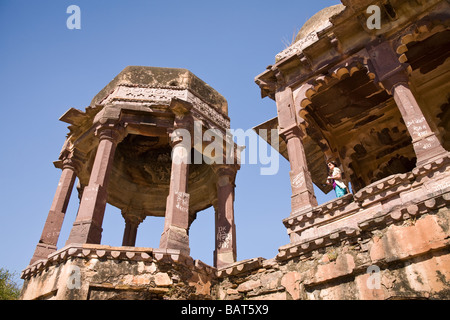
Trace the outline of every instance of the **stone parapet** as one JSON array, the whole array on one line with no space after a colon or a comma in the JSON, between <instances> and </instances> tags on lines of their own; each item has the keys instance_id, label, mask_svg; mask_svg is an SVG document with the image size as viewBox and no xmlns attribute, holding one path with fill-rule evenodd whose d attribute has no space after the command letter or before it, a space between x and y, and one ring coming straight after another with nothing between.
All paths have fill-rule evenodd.
<instances>
[{"instance_id":1,"label":"stone parapet","mask_svg":"<svg viewBox=\"0 0 450 320\"><path fill-rule=\"evenodd\" d=\"M234 263L222 268L217 269L217 273L216 273L219 278L235 275L240 274L246 272L250 272L261 267L263 265L264 259L262 258L252 258L254 259L249 259L241 261Z\"/></svg>"},{"instance_id":2,"label":"stone parapet","mask_svg":"<svg viewBox=\"0 0 450 320\"><path fill-rule=\"evenodd\" d=\"M357 229L349 228L343 228L330 233L325 235L312 238L302 241L286 245L279 248L279 252L276 256L277 260L285 260L290 259L294 257L311 251L317 249L342 241L346 238L358 235L359 233Z\"/></svg>"},{"instance_id":3,"label":"stone parapet","mask_svg":"<svg viewBox=\"0 0 450 320\"><path fill-rule=\"evenodd\" d=\"M39 260L27 267L21 274L21 278L26 280L39 274L52 266L63 263L73 258L94 259L105 259L133 261L156 262L169 262L182 263L189 267L197 269L209 274L215 274L216 269L207 265L199 260L195 260L189 256L182 254L180 250L152 248L128 247L127 246L115 247L106 245L86 244L71 244L49 255L47 259Z\"/></svg>"},{"instance_id":4,"label":"stone parapet","mask_svg":"<svg viewBox=\"0 0 450 320\"><path fill-rule=\"evenodd\" d=\"M217 298L228 300L350 300L419 299L449 299L450 259L448 252L450 245L448 225L450 211L448 201L445 207L431 209L420 217L414 217L389 225L377 225L376 229L359 231L349 229L337 231L332 235L307 241L294 245L283 246L275 259L265 260L258 267L237 273L220 279L217 286Z\"/></svg>"},{"instance_id":5,"label":"stone parapet","mask_svg":"<svg viewBox=\"0 0 450 320\"><path fill-rule=\"evenodd\" d=\"M128 247L114 247L103 245L81 244L71 244L49 255L47 259L39 260L25 269L21 276L25 281L21 299L55 299L59 300L74 299L82 300L101 299L159 299L163 297L172 298L188 297L192 299L211 299L210 287L216 276L216 269L200 261L183 254L178 250Z\"/></svg>"},{"instance_id":6,"label":"stone parapet","mask_svg":"<svg viewBox=\"0 0 450 320\"><path fill-rule=\"evenodd\" d=\"M358 228L350 228L346 227L334 230L326 234L286 245L279 248L279 252L276 258L279 260L286 260L299 255L304 254L315 249L328 246L352 237L358 236L363 231L383 228L389 225L409 219L416 219L420 216L427 213L431 210L437 210L441 208L448 207L450 202L450 188L448 188L437 195L430 195L422 199L416 203L403 208L394 209L376 214L372 217L357 223Z\"/></svg>"},{"instance_id":7,"label":"stone parapet","mask_svg":"<svg viewBox=\"0 0 450 320\"><path fill-rule=\"evenodd\" d=\"M301 243L304 245L314 239L326 238L342 229L354 229L359 231L371 224L385 225L423 214L428 210L445 206L447 197L446 193L450 190L450 179L447 173L450 167L450 159L448 155L416 168L410 172L392 175L371 184L360 190L354 195L348 194L343 197L335 199L316 207L291 215L283 221L291 240L291 244Z\"/></svg>"}]
</instances>

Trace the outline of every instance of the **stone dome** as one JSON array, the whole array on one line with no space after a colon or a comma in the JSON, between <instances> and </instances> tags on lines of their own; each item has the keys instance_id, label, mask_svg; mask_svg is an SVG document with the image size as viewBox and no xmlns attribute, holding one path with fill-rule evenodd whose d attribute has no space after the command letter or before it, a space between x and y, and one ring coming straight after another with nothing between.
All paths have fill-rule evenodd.
<instances>
[{"instance_id":1,"label":"stone dome","mask_svg":"<svg viewBox=\"0 0 450 320\"><path fill-rule=\"evenodd\" d=\"M341 4L337 4L323 9L315 14L309 19L307 21L302 27L298 33L295 39L294 43L305 37L313 32L317 32L326 28L330 24L329 19L333 16L341 12L345 9L345 6Z\"/></svg>"}]
</instances>

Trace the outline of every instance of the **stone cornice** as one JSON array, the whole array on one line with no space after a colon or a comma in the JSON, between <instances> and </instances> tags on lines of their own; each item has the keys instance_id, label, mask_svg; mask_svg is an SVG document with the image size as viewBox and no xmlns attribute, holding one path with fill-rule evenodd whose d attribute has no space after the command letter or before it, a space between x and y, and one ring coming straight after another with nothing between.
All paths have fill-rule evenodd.
<instances>
[{"instance_id":1,"label":"stone cornice","mask_svg":"<svg viewBox=\"0 0 450 320\"><path fill-rule=\"evenodd\" d=\"M258 269L262 267L264 263L264 259L262 258L252 258L254 259L249 259L241 261L234 263L222 268L217 269L217 275L220 279L221 278L234 275L252 271Z\"/></svg>"},{"instance_id":2,"label":"stone cornice","mask_svg":"<svg viewBox=\"0 0 450 320\"><path fill-rule=\"evenodd\" d=\"M404 174L398 174L392 175L371 184L358 191L354 196L355 200L359 203L361 207L365 207L373 203L382 201L399 193L406 190L411 188L411 184L415 176L411 173L406 173Z\"/></svg>"},{"instance_id":3,"label":"stone cornice","mask_svg":"<svg viewBox=\"0 0 450 320\"><path fill-rule=\"evenodd\" d=\"M53 265L64 263L68 260L73 258L92 259L107 259L118 260L154 262L169 262L182 263L191 268L210 274L216 273L216 269L207 265L199 260L195 260L190 257L183 254L179 250L167 249L146 248L132 247L113 247L105 245L83 244L71 244L49 255L46 259L37 261L25 269L21 274L21 278L26 280L44 271Z\"/></svg>"},{"instance_id":4,"label":"stone cornice","mask_svg":"<svg viewBox=\"0 0 450 320\"><path fill-rule=\"evenodd\" d=\"M288 233L300 231L302 229L309 227L314 224L317 219L330 215L336 218L339 214L340 211L346 210L347 205L354 201L352 194L345 195L346 196L329 201L319 206L313 208L305 212L304 211L297 213L293 214L287 218L283 219L283 223L288 230Z\"/></svg>"},{"instance_id":5,"label":"stone cornice","mask_svg":"<svg viewBox=\"0 0 450 320\"><path fill-rule=\"evenodd\" d=\"M154 102L170 104L170 101L175 98L189 102L193 105L193 115L202 120L211 121L220 127L225 129L230 127L230 121L229 117L207 103L188 88L182 87L152 86L134 85L119 83L114 91L106 97L101 103L103 104L120 102L124 103L128 102L145 103L149 103Z\"/></svg>"},{"instance_id":6,"label":"stone cornice","mask_svg":"<svg viewBox=\"0 0 450 320\"><path fill-rule=\"evenodd\" d=\"M287 260L294 257L299 256L313 250L330 245L334 243L342 241L347 238L352 237L359 235L359 231L354 228L341 228L325 235L307 239L302 241L286 245L279 248L279 252L275 259L280 260Z\"/></svg>"},{"instance_id":7,"label":"stone cornice","mask_svg":"<svg viewBox=\"0 0 450 320\"><path fill-rule=\"evenodd\" d=\"M381 229L391 224L408 219L416 219L420 216L448 205L450 201L450 183L443 173L450 167L450 154L415 168L412 172L392 175L376 182L358 191L355 195L349 194L341 198L337 198L322 205L291 216L283 220L289 235L297 234L298 240L281 248L277 258L283 260L302 254L315 248L326 246L364 231L374 229ZM341 221L348 221L342 225ZM349 226L343 229L344 224Z\"/></svg>"},{"instance_id":8,"label":"stone cornice","mask_svg":"<svg viewBox=\"0 0 450 320\"><path fill-rule=\"evenodd\" d=\"M276 88L280 85L278 80L282 74L284 82L291 86L304 82L323 73L327 73L330 68L348 58L356 55L368 45L381 37L393 42L400 63L407 62L405 54L407 50L407 43L433 34L448 28L449 20L444 20L436 22L426 17L416 23L410 23L425 14L429 14L438 3L446 3L443 1L435 0L420 4L409 1L398 2L393 10L398 10L400 6L407 6L402 10L407 10L409 16L402 16L397 19L387 18L388 15L383 16L382 29L368 30L366 26L366 21L369 15L366 11L367 7L372 4L380 5L379 1L368 0L363 2L359 1L354 3L351 0L351 9L347 8L333 17L317 32L310 33L278 54L274 65L268 66L266 70L255 78L255 82L261 89L262 97L268 96L273 99Z\"/></svg>"},{"instance_id":9,"label":"stone cornice","mask_svg":"<svg viewBox=\"0 0 450 320\"><path fill-rule=\"evenodd\" d=\"M393 207L378 214L361 221L358 224L358 228L342 228L333 230L320 236L307 239L286 245L279 248L279 252L275 259L283 261L298 256L303 255L312 250L324 247L352 238L359 236L363 231L374 230L378 230L386 227L391 224L411 218L416 219L422 215L429 213L430 210L437 210L450 204L450 187L438 192L428 194L422 197L415 202L412 202L408 205L401 208Z\"/></svg>"},{"instance_id":10,"label":"stone cornice","mask_svg":"<svg viewBox=\"0 0 450 320\"><path fill-rule=\"evenodd\" d=\"M182 254L180 250L151 248L127 247L128 246L114 247L105 245L83 244L70 244L48 256L46 260L39 260L26 268L21 274L21 278L26 280L44 271L50 267L65 262L70 259L76 258L87 259L104 259L168 263L181 263L194 270L215 276L220 278L252 271L263 267L265 259L261 258L257 258L249 259L237 262L218 269L208 265L199 260L195 260L189 256Z\"/></svg>"},{"instance_id":11,"label":"stone cornice","mask_svg":"<svg viewBox=\"0 0 450 320\"><path fill-rule=\"evenodd\" d=\"M105 117L105 108L109 108L108 113L115 117L122 112L127 110L136 111L137 106L143 106L138 111L150 113L155 113L160 114L162 109L155 106L163 106L168 109L173 99L178 99L191 103L193 107L191 113L195 119L201 120L208 128L217 128L225 130L230 128L230 118L203 100L188 88L182 87L153 86L135 85L124 83L118 83L114 90L107 95L100 103L86 108L84 112L80 110L72 108L67 111L59 120L70 124L69 128L71 140L77 140L82 139L86 136L95 120L100 117ZM156 107L153 108L147 108L152 105Z\"/></svg>"}]
</instances>

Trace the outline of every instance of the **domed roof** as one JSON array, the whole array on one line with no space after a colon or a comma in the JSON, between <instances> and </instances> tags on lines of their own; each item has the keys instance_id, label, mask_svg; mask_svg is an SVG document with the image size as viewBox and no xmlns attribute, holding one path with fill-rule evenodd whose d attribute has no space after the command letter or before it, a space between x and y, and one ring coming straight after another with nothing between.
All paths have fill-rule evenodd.
<instances>
[{"instance_id":1,"label":"domed roof","mask_svg":"<svg viewBox=\"0 0 450 320\"><path fill-rule=\"evenodd\" d=\"M102 101L106 97L120 84L126 84L134 86L141 86L158 87L162 88L169 87L186 88L192 91L207 103L225 115L228 115L228 104L225 98L219 93L205 82L196 76L190 71L186 69L174 68L168 68L144 66L129 66L124 69L104 88L95 96L91 102L91 106L94 106Z\"/></svg>"},{"instance_id":2,"label":"domed roof","mask_svg":"<svg viewBox=\"0 0 450 320\"><path fill-rule=\"evenodd\" d=\"M333 16L341 12L345 9L345 6L341 4L337 4L323 9L317 13L312 16L302 27L298 33L295 39L294 43L305 37L313 32L317 32L323 29L329 25L329 19Z\"/></svg>"}]
</instances>

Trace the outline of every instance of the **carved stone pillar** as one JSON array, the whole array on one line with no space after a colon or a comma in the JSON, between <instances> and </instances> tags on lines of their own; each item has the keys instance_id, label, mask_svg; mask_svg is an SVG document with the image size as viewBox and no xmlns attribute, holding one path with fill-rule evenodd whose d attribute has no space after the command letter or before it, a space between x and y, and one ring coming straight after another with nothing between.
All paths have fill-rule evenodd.
<instances>
[{"instance_id":1,"label":"carved stone pillar","mask_svg":"<svg viewBox=\"0 0 450 320\"><path fill-rule=\"evenodd\" d=\"M95 132L99 139L99 143L90 177L89 184L84 189L77 217L74 223L66 244L75 243L87 243L100 244L102 231L102 226L107 199L107 187L117 145L125 137L125 131L124 126L117 125L100 125Z\"/></svg>"},{"instance_id":2,"label":"carved stone pillar","mask_svg":"<svg viewBox=\"0 0 450 320\"><path fill-rule=\"evenodd\" d=\"M57 250L57 244L68 205L76 177L76 171L74 161L70 158L63 159L62 168L62 172L51 207L40 238L39 242L36 247L34 254L30 262L31 265L36 261L42 259L46 259L48 255Z\"/></svg>"},{"instance_id":3,"label":"carved stone pillar","mask_svg":"<svg viewBox=\"0 0 450 320\"><path fill-rule=\"evenodd\" d=\"M291 214L293 214L307 210L318 205L314 192L311 175L308 169L305 151L302 141L303 134L296 121L293 96L290 87L276 92L276 99L280 128L280 136L286 141L291 171L290 174L292 193L291 202Z\"/></svg>"},{"instance_id":4,"label":"carved stone pillar","mask_svg":"<svg viewBox=\"0 0 450 320\"><path fill-rule=\"evenodd\" d=\"M417 159L417 166L420 166L435 158L444 154L447 152L443 147L435 133L433 132L428 123L409 87L407 74L402 73L400 77L395 77L395 83L392 83L391 91L410 135Z\"/></svg>"},{"instance_id":5,"label":"carved stone pillar","mask_svg":"<svg viewBox=\"0 0 450 320\"><path fill-rule=\"evenodd\" d=\"M236 227L234 221L234 196L236 169L234 166L228 165L220 165L216 166L212 166L218 178L217 185L217 201L214 206L215 210L215 240L214 263L215 267L220 268L233 263L236 262L237 255L236 234Z\"/></svg>"},{"instance_id":6,"label":"carved stone pillar","mask_svg":"<svg viewBox=\"0 0 450 320\"><path fill-rule=\"evenodd\" d=\"M122 212L122 214L125 220L125 228L123 237L122 246L135 246L138 228L145 218L143 215L138 213Z\"/></svg>"},{"instance_id":7,"label":"carved stone pillar","mask_svg":"<svg viewBox=\"0 0 450 320\"><path fill-rule=\"evenodd\" d=\"M369 50L376 74L380 81L388 92L392 94L411 137L414 149L417 159L417 166L420 166L437 157L448 152L443 147L435 133L431 129L418 103L410 89L409 78L403 65L399 62L396 54L388 42L383 43Z\"/></svg>"},{"instance_id":8,"label":"carved stone pillar","mask_svg":"<svg viewBox=\"0 0 450 320\"><path fill-rule=\"evenodd\" d=\"M173 99L171 107L175 114L174 131L170 133L172 144L172 163L169 193L166 204L165 221L164 230L161 236L160 243L160 248L165 249L176 249L187 255L190 253L188 232L189 228L189 200L190 196L187 192L189 171L190 155L190 151L192 144L191 133L193 128L192 117L189 113L191 105L186 102Z\"/></svg>"}]
</instances>

